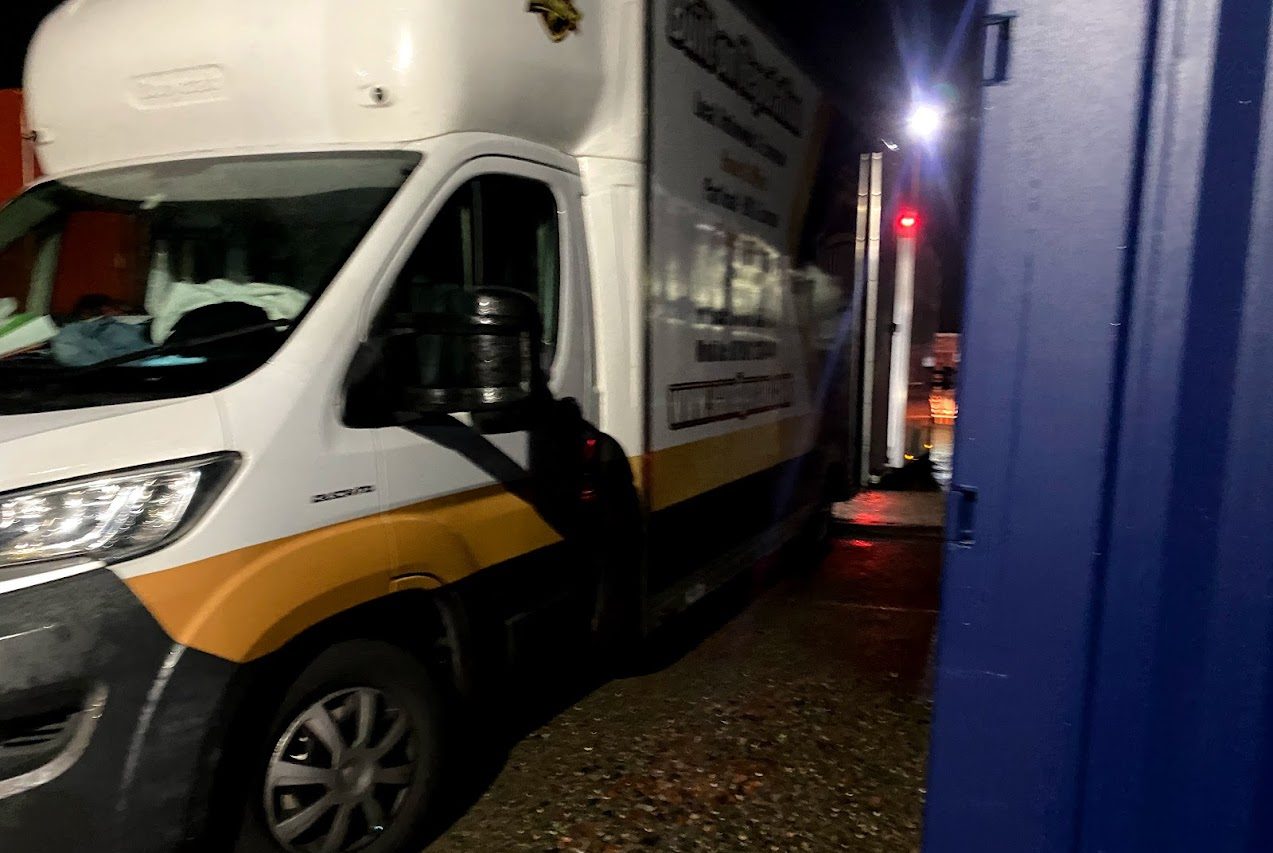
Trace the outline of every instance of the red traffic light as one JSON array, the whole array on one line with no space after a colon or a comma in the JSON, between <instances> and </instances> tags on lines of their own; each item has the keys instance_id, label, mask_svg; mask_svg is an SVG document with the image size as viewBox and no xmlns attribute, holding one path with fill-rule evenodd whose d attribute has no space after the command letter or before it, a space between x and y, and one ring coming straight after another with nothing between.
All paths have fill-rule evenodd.
<instances>
[{"instance_id":1,"label":"red traffic light","mask_svg":"<svg viewBox=\"0 0 1273 853\"><path fill-rule=\"evenodd\" d=\"M908 236L918 228L919 222L919 218L918 214L912 211L905 211L900 213L897 219L897 227L898 231Z\"/></svg>"}]
</instances>

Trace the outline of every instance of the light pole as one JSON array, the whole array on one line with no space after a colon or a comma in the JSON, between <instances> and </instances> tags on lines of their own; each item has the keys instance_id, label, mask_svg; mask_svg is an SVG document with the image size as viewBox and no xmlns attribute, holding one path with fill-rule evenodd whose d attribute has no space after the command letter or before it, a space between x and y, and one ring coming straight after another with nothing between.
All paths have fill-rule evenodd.
<instances>
[{"instance_id":1,"label":"light pole","mask_svg":"<svg viewBox=\"0 0 1273 853\"><path fill-rule=\"evenodd\" d=\"M909 375L913 322L916 255L920 226L920 216L915 208L902 209L895 222L896 245L896 279L894 296L886 438L887 464L894 469L905 465L906 445L906 417L909 400ZM940 108L930 103L919 102L913 106L906 120L906 128L917 149L936 144L946 117ZM922 150L916 150L913 156L909 203L915 204L919 197Z\"/></svg>"},{"instance_id":2,"label":"light pole","mask_svg":"<svg viewBox=\"0 0 1273 853\"><path fill-rule=\"evenodd\" d=\"M903 210L896 219L896 281L893 305L889 395L886 441L888 465L893 468L901 468L905 463L906 439L906 417L909 399L909 372L913 314L916 247L919 229L919 215L912 210Z\"/></svg>"},{"instance_id":3,"label":"light pole","mask_svg":"<svg viewBox=\"0 0 1273 853\"><path fill-rule=\"evenodd\" d=\"M881 152L861 155L855 258L855 293L862 293L864 300L863 340L862 423L860 439L860 482L864 487L870 483L874 410L874 390L876 374L876 338L883 201L883 175L884 161Z\"/></svg>"}]
</instances>

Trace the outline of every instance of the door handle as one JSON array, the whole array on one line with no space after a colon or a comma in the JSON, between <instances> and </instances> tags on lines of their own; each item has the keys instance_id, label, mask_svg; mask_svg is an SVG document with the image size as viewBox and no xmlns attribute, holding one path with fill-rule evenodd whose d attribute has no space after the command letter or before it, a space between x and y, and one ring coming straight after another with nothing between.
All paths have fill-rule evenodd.
<instances>
[{"instance_id":1,"label":"door handle","mask_svg":"<svg viewBox=\"0 0 1273 853\"><path fill-rule=\"evenodd\" d=\"M953 535L955 544L964 547L970 547L975 544L975 513L978 496L978 488L965 485L956 485L952 487L954 508L954 526Z\"/></svg>"},{"instance_id":2,"label":"door handle","mask_svg":"<svg viewBox=\"0 0 1273 853\"><path fill-rule=\"evenodd\" d=\"M985 38L985 54L983 58L983 85L988 86L998 85L1007 81L1009 77L1011 34L1014 14L990 14L984 18Z\"/></svg>"}]
</instances>

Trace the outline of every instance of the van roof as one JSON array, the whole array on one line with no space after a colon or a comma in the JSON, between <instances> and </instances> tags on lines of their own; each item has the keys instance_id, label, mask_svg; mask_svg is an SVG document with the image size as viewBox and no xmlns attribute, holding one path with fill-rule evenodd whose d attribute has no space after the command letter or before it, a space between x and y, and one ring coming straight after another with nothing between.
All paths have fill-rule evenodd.
<instances>
[{"instance_id":1,"label":"van roof","mask_svg":"<svg viewBox=\"0 0 1273 853\"><path fill-rule=\"evenodd\" d=\"M43 167L52 174L135 160L266 149L303 149L335 145L381 147L463 131L487 131L527 139L574 155L640 159L643 135L644 0L432 0L408 3L390 0L68 0L44 22L33 43L26 67L28 110Z\"/></svg>"}]
</instances>

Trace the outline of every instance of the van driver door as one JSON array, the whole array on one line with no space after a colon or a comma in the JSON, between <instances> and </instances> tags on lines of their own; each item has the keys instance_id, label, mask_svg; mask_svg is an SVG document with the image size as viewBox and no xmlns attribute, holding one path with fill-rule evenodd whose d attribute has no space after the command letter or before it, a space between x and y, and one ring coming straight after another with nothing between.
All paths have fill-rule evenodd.
<instances>
[{"instance_id":1,"label":"van driver door","mask_svg":"<svg viewBox=\"0 0 1273 853\"><path fill-rule=\"evenodd\" d=\"M512 288L535 296L543 321L543 353L553 399L576 402L582 419L596 424L598 403L594 385L592 330L588 274L582 229L581 186L578 175L522 160L486 156L467 163L452 175L429 205L413 240L415 245L397 276L388 298L395 309L422 312L445 302L445 294L482 287ZM427 584L455 582L492 567L508 568L530 563L561 540L561 533L527 497L527 486L551 484L554 472L546 469L543 452L532 453L529 429L508 432L483 429L484 419L467 412L454 412L410 425L377 429L383 502L399 550L399 572ZM535 433L536 448L543 448L542 434Z\"/></svg>"}]
</instances>

